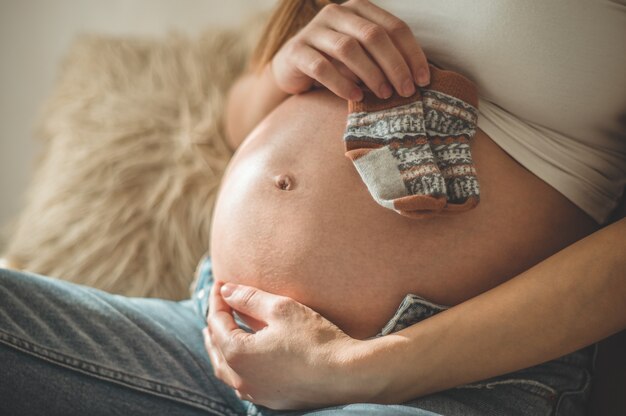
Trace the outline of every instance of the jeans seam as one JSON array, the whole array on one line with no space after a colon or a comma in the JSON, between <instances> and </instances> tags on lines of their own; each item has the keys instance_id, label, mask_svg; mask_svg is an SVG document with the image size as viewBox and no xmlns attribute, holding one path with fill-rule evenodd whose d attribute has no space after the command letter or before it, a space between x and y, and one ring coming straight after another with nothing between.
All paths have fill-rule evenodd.
<instances>
[{"instance_id":1,"label":"jeans seam","mask_svg":"<svg viewBox=\"0 0 626 416\"><path fill-rule=\"evenodd\" d=\"M17 337L0 330L0 342L8 346L51 363L103 380L168 399L184 404L214 412L221 416L236 416L239 414L207 397L176 387L157 382L116 370L109 369L103 366L63 354Z\"/></svg>"},{"instance_id":2,"label":"jeans seam","mask_svg":"<svg viewBox=\"0 0 626 416\"><path fill-rule=\"evenodd\" d=\"M548 401L554 401L558 396L558 391L552 387L544 383L532 379L522 378L509 378L505 379L500 379L492 381L478 382L468 384L456 387L456 389L493 389L499 386L504 386L509 385L515 387L524 389L538 395ZM555 407L553 403L552 406L553 411Z\"/></svg>"},{"instance_id":3,"label":"jeans seam","mask_svg":"<svg viewBox=\"0 0 626 416\"><path fill-rule=\"evenodd\" d=\"M584 380L579 388L575 389L568 390L564 390L558 397L554 409L554 415L558 416L561 406L563 402L564 398L577 394L584 394L585 390L589 389L592 383L592 376L595 372L596 362L598 351L598 342L593 345L593 351L591 355L591 361L588 366L588 368L584 370ZM587 402L588 405L588 399Z\"/></svg>"},{"instance_id":4,"label":"jeans seam","mask_svg":"<svg viewBox=\"0 0 626 416\"><path fill-rule=\"evenodd\" d=\"M563 402L564 398L574 395L584 393L586 389L588 389L591 384L591 375L588 370L584 371L585 378L580 387L576 389L565 390L559 395L556 403L554 409L554 415L558 416L560 408Z\"/></svg>"}]
</instances>

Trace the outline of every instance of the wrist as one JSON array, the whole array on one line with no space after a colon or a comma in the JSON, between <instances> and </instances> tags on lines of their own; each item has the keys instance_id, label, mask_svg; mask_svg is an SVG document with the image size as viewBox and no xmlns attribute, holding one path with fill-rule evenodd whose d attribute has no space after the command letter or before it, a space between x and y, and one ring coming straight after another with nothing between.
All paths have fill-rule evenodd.
<instances>
[{"instance_id":1,"label":"wrist","mask_svg":"<svg viewBox=\"0 0 626 416\"><path fill-rule=\"evenodd\" d=\"M343 377L342 384L349 389L344 395L350 398L350 402L358 402L381 403L385 404L400 403L411 397L408 386L403 386L403 378L402 369L407 367L408 345L412 340L396 335L390 335L366 340L352 340L348 347L341 350L343 366L341 373ZM417 372L417 365L411 361L411 373Z\"/></svg>"}]
</instances>

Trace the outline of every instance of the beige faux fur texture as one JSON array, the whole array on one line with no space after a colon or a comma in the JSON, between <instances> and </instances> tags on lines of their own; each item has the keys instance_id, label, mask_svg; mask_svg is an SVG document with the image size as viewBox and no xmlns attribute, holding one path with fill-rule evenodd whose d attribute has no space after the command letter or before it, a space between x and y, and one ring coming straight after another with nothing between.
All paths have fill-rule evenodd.
<instances>
[{"instance_id":1,"label":"beige faux fur texture","mask_svg":"<svg viewBox=\"0 0 626 416\"><path fill-rule=\"evenodd\" d=\"M126 295L181 299L187 297L196 264L208 247L211 212L219 181L231 153L224 141L221 120L227 88L242 70L261 23L261 17L248 25L246 31L211 30L196 38L173 34L161 39L127 39L85 35L75 41L61 69L56 88L46 106L38 136L43 141L43 150L27 195L27 204L16 221L7 243L6 257L15 267Z\"/></svg>"}]
</instances>

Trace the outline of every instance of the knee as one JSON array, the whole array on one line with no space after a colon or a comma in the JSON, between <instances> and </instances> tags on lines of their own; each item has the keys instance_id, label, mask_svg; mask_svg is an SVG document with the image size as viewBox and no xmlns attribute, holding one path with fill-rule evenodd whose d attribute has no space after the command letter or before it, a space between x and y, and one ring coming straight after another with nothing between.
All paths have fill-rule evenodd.
<instances>
[{"instance_id":1,"label":"knee","mask_svg":"<svg viewBox=\"0 0 626 416\"><path fill-rule=\"evenodd\" d=\"M0 280L4 281L9 279L14 278L14 277L17 272L15 270L2 267L0 267Z\"/></svg>"},{"instance_id":2,"label":"knee","mask_svg":"<svg viewBox=\"0 0 626 416\"><path fill-rule=\"evenodd\" d=\"M20 272L12 269L0 268L0 298L12 297L14 295L16 284L19 280L19 276ZM1 301L0 302L5 303Z\"/></svg>"},{"instance_id":3,"label":"knee","mask_svg":"<svg viewBox=\"0 0 626 416\"><path fill-rule=\"evenodd\" d=\"M20 275L24 275L25 273L24 272L12 269L0 267L0 281L5 282L5 281L9 281L13 279L18 279Z\"/></svg>"},{"instance_id":4,"label":"knee","mask_svg":"<svg viewBox=\"0 0 626 416\"><path fill-rule=\"evenodd\" d=\"M45 284L45 278L32 273L12 269L0 268L0 297L4 300L0 300L0 303L12 298L20 298L24 296L31 296L40 291L42 284Z\"/></svg>"}]
</instances>

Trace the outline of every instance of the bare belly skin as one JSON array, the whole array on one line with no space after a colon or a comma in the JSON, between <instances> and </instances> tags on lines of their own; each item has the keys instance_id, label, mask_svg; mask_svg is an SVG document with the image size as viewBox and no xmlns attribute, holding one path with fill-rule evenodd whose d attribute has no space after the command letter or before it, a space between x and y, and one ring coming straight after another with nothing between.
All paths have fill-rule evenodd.
<instances>
[{"instance_id":1,"label":"bare belly skin","mask_svg":"<svg viewBox=\"0 0 626 416\"><path fill-rule=\"evenodd\" d=\"M344 155L342 136L347 114L346 102L325 91L317 91L289 98L262 122L246 139L231 161L223 181L214 212L211 239L211 252L216 279L251 285L270 292L291 297L319 312L353 337L364 338L375 335L393 314L406 294L413 293L440 304L454 305L500 284L596 229L595 223L559 193L518 164L480 130L471 144L481 187L481 202L474 210L454 216L446 216L423 220L409 219L380 206L373 200L352 164Z\"/></svg>"}]
</instances>

